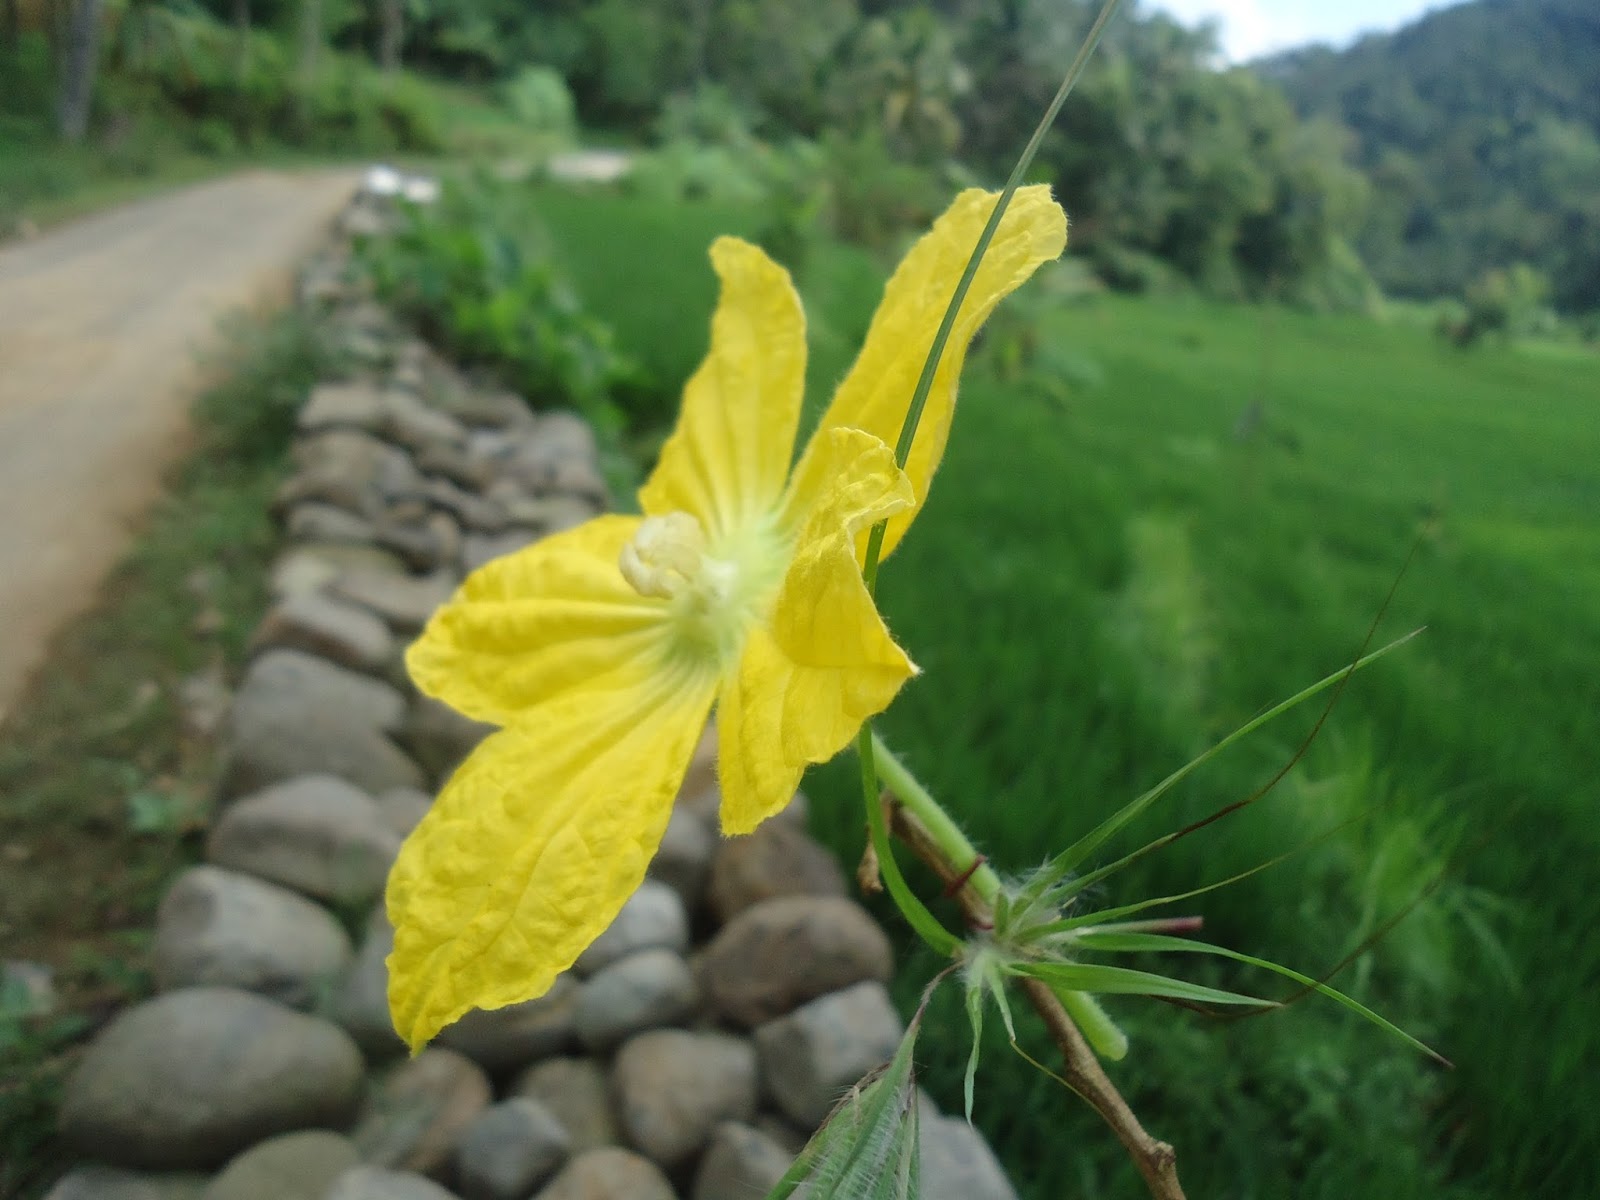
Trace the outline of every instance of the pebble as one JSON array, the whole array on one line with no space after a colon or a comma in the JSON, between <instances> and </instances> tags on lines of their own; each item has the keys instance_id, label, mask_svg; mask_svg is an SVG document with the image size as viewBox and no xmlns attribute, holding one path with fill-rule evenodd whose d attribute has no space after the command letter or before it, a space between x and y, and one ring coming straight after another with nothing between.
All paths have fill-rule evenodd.
<instances>
[{"instance_id":1,"label":"pebble","mask_svg":"<svg viewBox=\"0 0 1600 1200\"><path fill-rule=\"evenodd\" d=\"M589 976L630 955L649 949L665 949L681 954L687 951L689 944L688 916L682 899L674 889L662 882L646 879L625 903L612 923L576 960L573 970L581 976Z\"/></svg>"},{"instance_id":2,"label":"pebble","mask_svg":"<svg viewBox=\"0 0 1600 1200\"><path fill-rule=\"evenodd\" d=\"M376 1166L366 1165L350 1169L340 1176L326 1195L325 1200L459 1200L454 1194L430 1179L413 1172L399 1171ZM263 1196L261 1200L273 1200Z\"/></svg>"},{"instance_id":3,"label":"pebble","mask_svg":"<svg viewBox=\"0 0 1600 1200\"><path fill-rule=\"evenodd\" d=\"M325 900L348 904L367 904L381 892L401 841L378 803L365 791L331 775L319 774L294 778L233 802L213 828L207 844L207 857L213 862L268 879Z\"/></svg>"},{"instance_id":4,"label":"pebble","mask_svg":"<svg viewBox=\"0 0 1600 1200\"><path fill-rule=\"evenodd\" d=\"M465 1129L490 1105L491 1087L483 1071L463 1055L431 1046L395 1068L378 1084L352 1136L365 1161L380 1166L441 1178L451 1164L455 1146Z\"/></svg>"},{"instance_id":5,"label":"pebble","mask_svg":"<svg viewBox=\"0 0 1600 1200\"><path fill-rule=\"evenodd\" d=\"M421 786L423 773L387 736L400 728L406 706L400 694L390 686L299 651L274 648L253 660L235 697L228 724L223 795L235 796L305 774L325 773L338 776L372 794L399 786Z\"/></svg>"},{"instance_id":6,"label":"pebble","mask_svg":"<svg viewBox=\"0 0 1600 1200\"><path fill-rule=\"evenodd\" d=\"M204 1191L202 1200L323 1200L336 1178L360 1162L356 1149L347 1137L328 1131L308 1130L280 1135L260 1143L234 1158Z\"/></svg>"},{"instance_id":7,"label":"pebble","mask_svg":"<svg viewBox=\"0 0 1600 1200\"><path fill-rule=\"evenodd\" d=\"M394 933L382 906L378 904L369 918L363 940L334 993L331 1016L355 1041L368 1058L375 1061L396 1057L405 1051L406 1045L394 1029L387 998L388 972L386 960L394 945Z\"/></svg>"},{"instance_id":8,"label":"pebble","mask_svg":"<svg viewBox=\"0 0 1600 1200\"><path fill-rule=\"evenodd\" d=\"M1017 1193L983 1135L961 1118L924 1115L920 1125L921 1173L923 1200L1017 1200Z\"/></svg>"},{"instance_id":9,"label":"pebble","mask_svg":"<svg viewBox=\"0 0 1600 1200\"><path fill-rule=\"evenodd\" d=\"M706 886L712 855L717 843L716 835L705 821L685 808L674 808L657 852L649 867L649 875L670 887L677 893L685 909L692 912L699 908Z\"/></svg>"},{"instance_id":10,"label":"pebble","mask_svg":"<svg viewBox=\"0 0 1600 1200\"><path fill-rule=\"evenodd\" d=\"M458 584L457 576L452 571L438 571L431 575L414 576L397 572L357 567L332 574L327 582L332 594L371 611L383 620L398 634L411 635L420 631L433 613L449 599Z\"/></svg>"},{"instance_id":11,"label":"pebble","mask_svg":"<svg viewBox=\"0 0 1600 1200\"><path fill-rule=\"evenodd\" d=\"M189 1173L170 1173L154 1174L101 1166L76 1167L57 1182L45 1196L45 1200L199 1200L208 1182L204 1175Z\"/></svg>"},{"instance_id":12,"label":"pebble","mask_svg":"<svg viewBox=\"0 0 1600 1200\"><path fill-rule=\"evenodd\" d=\"M588 1057L555 1057L532 1065L513 1082L511 1093L539 1101L553 1114L570 1135L572 1152L576 1154L599 1146L619 1144L621 1139L613 1111L608 1080L600 1063Z\"/></svg>"},{"instance_id":13,"label":"pebble","mask_svg":"<svg viewBox=\"0 0 1600 1200\"><path fill-rule=\"evenodd\" d=\"M678 1200L671 1184L658 1167L642 1156L618 1147L601 1147L576 1156L545 1189L536 1194L536 1200Z\"/></svg>"},{"instance_id":14,"label":"pebble","mask_svg":"<svg viewBox=\"0 0 1600 1200\"><path fill-rule=\"evenodd\" d=\"M294 1128L342 1125L354 1112L362 1081L363 1062L358 1048L337 1026L240 990L206 987L171 991L121 1012L94 1038L68 1081L60 1114L60 1129L69 1146L87 1156L118 1165L158 1169L214 1167L257 1141Z\"/></svg>"},{"instance_id":15,"label":"pebble","mask_svg":"<svg viewBox=\"0 0 1600 1200\"><path fill-rule=\"evenodd\" d=\"M294 541L357 545L363 545L373 541L377 532L371 521L344 508L323 502L312 501L295 504L290 511L286 524L287 535Z\"/></svg>"},{"instance_id":16,"label":"pebble","mask_svg":"<svg viewBox=\"0 0 1600 1200\"><path fill-rule=\"evenodd\" d=\"M629 1143L669 1172L687 1164L702 1150L721 1120L750 1120L755 1114L757 1099L756 1054L747 1040L719 1033L660 1030L635 1036L619 1050L611 1072L621 1127Z\"/></svg>"},{"instance_id":17,"label":"pebble","mask_svg":"<svg viewBox=\"0 0 1600 1200\"><path fill-rule=\"evenodd\" d=\"M863 908L846 898L826 896L791 896L766 900L742 911L718 933L699 959L700 981L716 1014L748 1028L782 1014L815 997L864 980L888 981L893 967L889 939Z\"/></svg>"},{"instance_id":18,"label":"pebble","mask_svg":"<svg viewBox=\"0 0 1600 1200\"><path fill-rule=\"evenodd\" d=\"M445 704L429 697L420 697L412 704L399 739L401 743L434 780L443 781L497 727L467 717Z\"/></svg>"},{"instance_id":19,"label":"pebble","mask_svg":"<svg viewBox=\"0 0 1600 1200\"><path fill-rule=\"evenodd\" d=\"M903 1034L903 1025L882 983L863 982L813 1001L756 1029L754 1037L764 1083L781 1112L808 1129L818 1127L840 1095L870 1070L891 1059Z\"/></svg>"},{"instance_id":20,"label":"pebble","mask_svg":"<svg viewBox=\"0 0 1600 1200\"><path fill-rule=\"evenodd\" d=\"M718 1125L712 1135L694 1178L691 1200L747 1200L766 1196L789 1169L794 1157L774 1140L756 1128L733 1121L726 1121Z\"/></svg>"},{"instance_id":21,"label":"pebble","mask_svg":"<svg viewBox=\"0 0 1600 1200\"><path fill-rule=\"evenodd\" d=\"M276 647L305 651L338 664L364 672L382 672L391 666L397 655L397 642L386 623L368 609L329 597L321 592L302 592L279 601L264 617L251 640L252 653Z\"/></svg>"},{"instance_id":22,"label":"pebble","mask_svg":"<svg viewBox=\"0 0 1600 1200\"><path fill-rule=\"evenodd\" d=\"M171 886L158 908L153 956L156 985L163 991L198 985L225 985L256 992L292 1006L306 1008L326 993L353 956L349 937L326 910L294 892L237 872L203 865L187 869Z\"/></svg>"},{"instance_id":23,"label":"pebble","mask_svg":"<svg viewBox=\"0 0 1600 1200\"><path fill-rule=\"evenodd\" d=\"M711 862L707 896L712 911L718 920L725 923L754 904L780 896L797 895L845 896L846 880L836 858L792 822L768 820L749 835L724 839L717 847Z\"/></svg>"},{"instance_id":24,"label":"pebble","mask_svg":"<svg viewBox=\"0 0 1600 1200\"><path fill-rule=\"evenodd\" d=\"M668 949L645 950L615 962L586 981L578 996L574 1022L579 1041L592 1052L606 1050L642 1030L673 1024L687 1017L695 1006L696 990L692 973L684 959Z\"/></svg>"},{"instance_id":25,"label":"pebble","mask_svg":"<svg viewBox=\"0 0 1600 1200\"><path fill-rule=\"evenodd\" d=\"M400 787L390 789L374 797L389 827L403 839L417 826L432 806L433 797L420 789Z\"/></svg>"},{"instance_id":26,"label":"pebble","mask_svg":"<svg viewBox=\"0 0 1600 1200\"><path fill-rule=\"evenodd\" d=\"M524 1097L513 1097L487 1108L465 1131L457 1147L457 1177L464 1200L524 1200L567 1161L571 1145L570 1136L552 1113L537 1101Z\"/></svg>"},{"instance_id":27,"label":"pebble","mask_svg":"<svg viewBox=\"0 0 1600 1200\"><path fill-rule=\"evenodd\" d=\"M532 1062L573 1048L577 1043L576 1020L580 991L576 980L565 975L557 977L550 990L538 998L492 1010L472 1010L440 1033L436 1042L470 1058L496 1076L523 1068Z\"/></svg>"}]
</instances>

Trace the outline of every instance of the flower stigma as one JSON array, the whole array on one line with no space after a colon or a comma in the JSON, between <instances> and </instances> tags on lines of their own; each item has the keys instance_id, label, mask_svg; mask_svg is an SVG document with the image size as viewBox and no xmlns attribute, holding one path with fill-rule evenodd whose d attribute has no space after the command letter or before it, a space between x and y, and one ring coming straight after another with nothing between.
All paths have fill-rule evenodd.
<instances>
[{"instance_id":1,"label":"flower stigma","mask_svg":"<svg viewBox=\"0 0 1600 1200\"><path fill-rule=\"evenodd\" d=\"M712 546L700 521L691 513L676 511L646 518L620 552L618 565L626 581L640 596L668 600L672 616L673 650L703 664L721 667L735 659L749 627L764 615L780 582L785 555L773 538L756 529L739 538L724 537Z\"/></svg>"}]
</instances>

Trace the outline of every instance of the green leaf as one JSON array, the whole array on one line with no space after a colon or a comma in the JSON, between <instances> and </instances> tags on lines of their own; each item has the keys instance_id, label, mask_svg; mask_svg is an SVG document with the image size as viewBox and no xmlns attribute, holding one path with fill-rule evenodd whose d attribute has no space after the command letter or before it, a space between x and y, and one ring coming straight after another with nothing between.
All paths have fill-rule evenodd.
<instances>
[{"instance_id":1,"label":"green leaf","mask_svg":"<svg viewBox=\"0 0 1600 1200\"><path fill-rule=\"evenodd\" d=\"M1448 1060L1414 1037L1352 998L1334 988L1287 967L1220 946L1188 939L1156 934L1106 931L1081 934L1078 940L1082 948L1115 953L1146 952L1178 952L1210 954L1267 970L1289 978L1326 996L1444 1065L1450 1065Z\"/></svg>"},{"instance_id":2,"label":"green leaf","mask_svg":"<svg viewBox=\"0 0 1600 1200\"><path fill-rule=\"evenodd\" d=\"M971 1029L972 1042L963 1082L963 1093L966 1118L970 1124L973 1118L974 1106L975 1078L981 1055L981 1042L984 1020L984 992L987 988L988 979L978 979L969 983L966 995L966 1006Z\"/></svg>"},{"instance_id":3,"label":"green leaf","mask_svg":"<svg viewBox=\"0 0 1600 1200\"><path fill-rule=\"evenodd\" d=\"M1018 963L1011 968L1015 973L1038 979L1054 987L1089 993L1142 995L1183 1000L1199 1003L1275 1007L1273 1002L1237 993L1220 990L1148 972L1098 964L1048 963Z\"/></svg>"}]
</instances>

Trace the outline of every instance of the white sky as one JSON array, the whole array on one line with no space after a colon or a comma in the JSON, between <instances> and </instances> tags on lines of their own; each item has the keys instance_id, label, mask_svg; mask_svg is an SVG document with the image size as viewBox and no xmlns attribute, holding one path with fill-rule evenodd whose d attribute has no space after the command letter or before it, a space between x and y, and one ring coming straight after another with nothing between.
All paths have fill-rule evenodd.
<instances>
[{"instance_id":1,"label":"white sky","mask_svg":"<svg viewBox=\"0 0 1600 1200\"><path fill-rule=\"evenodd\" d=\"M1393 30L1432 9L1445 7L1449 0L1145 0L1151 7L1162 9L1189 25L1211 16L1220 22L1220 39L1229 59L1238 61L1320 40L1343 46L1364 32Z\"/></svg>"}]
</instances>

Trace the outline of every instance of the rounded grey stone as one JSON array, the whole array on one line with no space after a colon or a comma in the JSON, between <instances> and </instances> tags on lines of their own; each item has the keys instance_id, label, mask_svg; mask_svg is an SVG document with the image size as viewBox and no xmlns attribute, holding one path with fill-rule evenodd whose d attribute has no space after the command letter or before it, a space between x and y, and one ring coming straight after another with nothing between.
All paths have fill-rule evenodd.
<instances>
[{"instance_id":1,"label":"rounded grey stone","mask_svg":"<svg viewBox=\"0 0 1600 1200\"><path fill-rule=\"evenodd\" d=\"M962 1119L954 1117L932 1117L925 1116L920 1125L922 1195L925 1200L1017 1200L1017 1193L983 1135Z\"/></svg>"},{"instance_id":2,"label":"rounded grey stone","mask_svg":"<svg viewBox=\"0 0 1600 1200\"><path fill-rule=\"evenodd\" d=\"M742 911L714 937L699 960L700 980L714 1013L748 1028L774 1018L815 997L866 980L888 981L892 970L892 953L888 938L865 910L846 898L828 896L791 896L766 900Z\"/></svg>"},{"instance_id":3,"label":"rounded grey stone","mask_svg":"<svg viewBox=\"0 0 1600 1200\"><path fill-rule=\"evenodd\" d=\"M720 1033L661 1030L639 1035L626 1043L618 1053L611 1072L621 1126L629 1143L670 1172L688 1163L706 1144L718 1124L725 1120L750 1120L755 1114L757 1099L756 1054L748 1041Z\"/></svg>"},{"instance_id":4,"label":"rounded grey stone","mask_svg":"<svg viewBox=\"0 0 1600 1200\"><path fill-rule=\"evenodd\" d=\"M307 1007L329 991L353 954L347 934L324 908L291 891L237 872L201 865L184 872L170 888L157 910L153 971L161 991L200 985L232 986L259 993L297 1007Z\"/></svg>"},{"instance_id":5,"label":"rounded grey stone","mask_svg":"<svg viewBox=\"0 0 1600 1200\"><path fill-rule=\"evenodd\" d=\"M372 794L400 786L419 786L424 782L421 770L387 736L399 729L406 707L400 693L386 684L296 650L274 649L259 655L250 666L235 697L228 723L224 796L237 796L301 775L323 773L338 776Z\"/></svg>"},{"instance_id":6,"label":"rounded grey stone","mask_svg":"<svg viewBox=\"0 0 1600 1200\"><path fill-rule=\"evenodd\" d=\"M460 1191L467 1200L524 1200L563 1165L570 1152L571 1138L553 1114L537 1101L524 1097L513 1097L490 1107L466 1129L457 1147L457 1175Z\"/></svg>"},{"instance_id":7,"label":"rounded grey stone","mask_svg":"<svg viewBox=\"0 0 1600 1200\"><path fill-rule=\"evenodd\" d=\"M207 855L213 862L276 882L322 899L351 904L368 902L381 892L401 841L378 802L359 788L332 775L300 776L238 800L225 811L208 838Z\"/></svg>"},{"instance_id":8,"label":"rounded grey stone","mask_svg":"<svg viewBox=\"0 0 1600 1200\"><path fill-rule=\"evenodd\" d=\"M341 1134L319 1130L306 1130L267 1139L234 1158L206 1189L201 1200L322 1200L335 1180L344 1172L360 1162L355 1146Z\"/></svg>"},{"instance_id":9,"label":"rounded grey stone","mask_svg":"<svg viewBox=\"0 0 1600 1200\"><path fill-rule=\"evenodd\" d=\"M441 1032L436 1043L465 1055L495 1075L517 1070L536 1060L573 1048L577 1043L576 1018L580 990L576 980L567 975L558 976L549 991L535 999L492 1010L472 1010Z\"/></svg>"},{"instance_id":10,"label":"rounded grey stone","mask_svg":"<svg viewBox=\"0 0 1600 1200\"><path fill-rule=\"evenodd\" d=\"M154 1168L204 1168L217 1165L252 1143L295 1128L343 1125L355 1111L364 1067L358 1048L340 1028L250 993L224 988L193 988L170 992L122 1012L93 1040L68 1082L60 1116L61 1131L69 1144L84 1154L120 1165Z\"/></svg>"},{"instance_id":11,"label":"rounded grey stone","mask_svg":"<svg viewBox=\"0 0 1600 1200\"><path fill-rule=\"evenodd\" d=\"M781 1111L805 1128L818 1127L842 1092L893 1055L903 1034L903 1024L882 984L868 981L822 997L759 1027L754 1035L763 1081Z\"/></svg>"},{"instance_id":12,"label":"rounded grey stone","mask_svg":"<svg viewBox=\"0 0 1600 1200\"><path fill-rule=\"evenodd\" d=\"M689 947L689 922L683 901L674 889L664 883L647 878L625 903L608 928L580 954L574 965L575 972L581 976L589 976L629 956L645 950L666 949L682 955Z\"/></svg>"},{"instance_id":13,"label":"rounded grey stone","mask_svg":"<svg viewBox=\"0 0 1600 1200\"><path fill-rule=\"evenodd\" d=\"M512 1085L511 1093L540 1101L556 1118L569 1133L573 1153L579 1153L599 1146L619 1144L621 1139L613 1110L608 1080L601 1064L591 1058L557 1057L534 1064L518 1077Z\"/></svg>"},{"instance_id":14,"label":"rounded grey stone","mask_svg":"<svg viewBox=\"0 0 1600 1200\"><path fill-rule=\"evenodd\" d=\"M601 1147L576 1156L544 1190L537 1194L537 1200L678 1200L670 1182L654 1164L638 1154L616 1147Z\"/></svg>"},{"instance_id":15,"label":"rounded grey stone","mask_svg":"<svg viewBox=\"0 0 1600 1200\"><path fill-rule=\"evenodd\" d=\"M695 1176L690 1200L745 1200L765 1196L789 1169L794 1157L774 1140L754 1127L729 1121L718 1125L710 1139Z\"/></svg>"},{"instance_id":16,"label":"rounded grey stone","mask_svg":"<svg viewBox=\"0 0 1600 1200\"><path fill-rule=\"evenodd\" d=\"M344 1172L327 1192L325 1200L457 1200L455 1194L429 1179L413 1172L400 1171L364 1164Z\"/></svg>"},{"instance_id":17,"label":"rounded grey stone","mask_svg":"<svg viewBox=\"0 0 1600 1200\"><path fill-rule=\"evenodd\" d=\"M684 1020L695 1006L696 990L693 976L685 960L668 949L645 950L612 964L586 982L579 993L574 1025L579 1039L591 1052L608 1049L635 1033Z\"/></svg>"},{"instance_id":18,"label":"rounded grey stone","mask_svg":"<svg viewBox=\"0 0 1600 1200\"><path fill-rule=\"evenodd\" d=\"M74 1169L57 1181L45 1196L45 1200L199 1200L207 1184L205 1175L186 1173L168 1173L154 1174L101 1166L85 1166Z\"/></svg>"},{"instance_id":19,"label":"rounded grey stone","mask_svg":"<svg viewBox=\"0 0 1600 1200\"><path fill-rule=\"evenodd\" d=\"M439 1047L430 1047L388 1073L374 1090L352 1137L365 1161L380 1166L440 1177L449 1169L459 1137L491 1102L491 1087L482 1070L463 1056Z\"/></svg>"},{"instance_id":20,"label":"rounded grey stone","mask_svg":"<svg viewBox=\"0 0 1600 1200\"><path fill-rule=\"evenodd\" d=\"M723 923L759 902L781 896L800 895L845 896L846 888L845 876L836 858L793 822L769 820L749 835L727 838L718 845L711 863L707 895L712 912Z\"/></svg>"},{"instance_id":21,"label":"rounded grey stone","mask_svg":"<svg viewBox=\"0 0 1600 1200\"><path fill-rule=\"evenodd\" d=\"M265 615L252 638L252 649L258 651L276 647L305 651L346 667L367 672L381 672L389 667L397 654L397 643L386 622L366 608L335 599L319 591L307 591L284 598Z\"/></svg>"},{"instance_id":22,"label":"rounded grey stone","mask_svg":"<svg viewBox=\"0 0 1600 1200\"><path fill-rule=\"evenodd\" d=\"M649 875L670 887L677 892L686 910L696 911L703 897L713 852L717 843L716 835L706 821L686 808L675 808L672 814L657 852L649 867Z\"/></svg>"}]
</instances>

